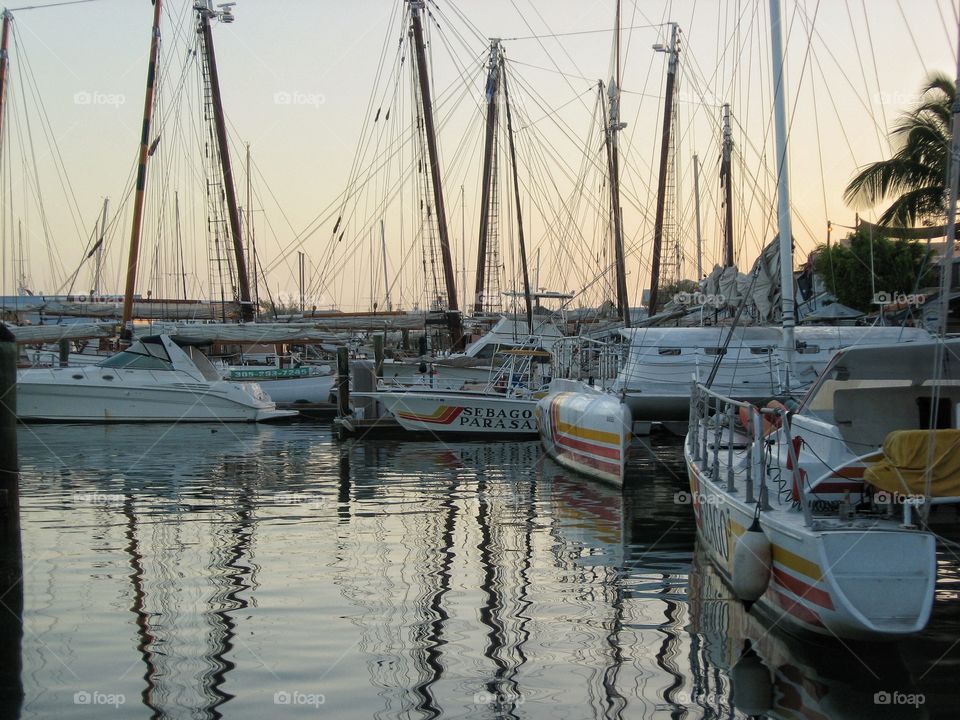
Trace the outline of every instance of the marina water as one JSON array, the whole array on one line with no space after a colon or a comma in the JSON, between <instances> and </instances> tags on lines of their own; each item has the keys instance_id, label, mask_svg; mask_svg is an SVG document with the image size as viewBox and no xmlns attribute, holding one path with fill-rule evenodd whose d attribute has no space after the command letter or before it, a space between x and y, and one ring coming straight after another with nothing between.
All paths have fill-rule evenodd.
<instances>
[{"instance_id":1,"label":"marina water","mask_svg":"<svg viewBox=\"0 0 960 720\"><path fill-rule=\"evenodd\" d=\"M948 545L941 546L937 604L927 631L913 640L883 647L810 646L762 624L745 612L698 552L680 440L659 436L635 440L624 493L574 475L548 460L538 443L335 442L327 424L278 426L30 426L19 429L24 579L21 718L570 718L911 717L956 717L960 624L957 553ZM16 717L17 707L6 707L0 717Z\"/></svg>"}]
</instances>

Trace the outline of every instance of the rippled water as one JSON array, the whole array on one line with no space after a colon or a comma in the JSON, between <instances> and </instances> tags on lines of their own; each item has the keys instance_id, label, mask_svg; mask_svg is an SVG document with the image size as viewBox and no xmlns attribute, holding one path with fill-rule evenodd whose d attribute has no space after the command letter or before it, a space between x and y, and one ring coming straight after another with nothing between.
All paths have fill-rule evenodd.
<instances>
[{"instance_id":1,"label":"rippled water","mask_svg":"<svg viewBox=\"0 0 960 720\"><path fill-rule=\"evenodd\" d=\"M679 441L660 438L634 446L632 485L623 493L577 477L545 459L537 443L335 443L327 425L268 427L38 426L20 429L24 608L22 650L23 717L434 718L728 718L767 713L772 717L956 717L960 624L957 563L950 548L943 551L938 605L929 632L912 642L882 648L812 647L772 632L747 615L696 551L691 508L674 499L686 484ZM874 704L876 692L923 694L923 706Z\"/></svg>"}]
</instances>

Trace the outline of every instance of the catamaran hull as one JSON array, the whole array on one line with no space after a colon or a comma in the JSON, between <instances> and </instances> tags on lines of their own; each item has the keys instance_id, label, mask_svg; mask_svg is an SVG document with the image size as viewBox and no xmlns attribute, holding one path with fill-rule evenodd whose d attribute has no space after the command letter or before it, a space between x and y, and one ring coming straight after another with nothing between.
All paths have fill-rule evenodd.
<instances>
[{"instance_id":1,"label":"catamaran hull","mask_svg":"<svg viewBox=\"0 0 960 720\"><path fill-rule=\"evenodd\" d=\"M541 442L549 455L562 466L591 477L619 486L623 486L628 447L630 442L632 421L629 409L614 396L600 392L561 391L551 393L537 403L537 418Z\"/></svg>"},{"instance_id":2,"label":"catamaran hull","mask_svg":"<svg viewBox=\"0 0 960 720\"><path fill-rule=\"evenodd\" d=\"M260 377L257 381L261 388L270 398L275 403L289 405L299 403L328 403L335 383L335 378L331 376L317 376L314 377L265 379ZM241 378L231 378L231 380L245 380Z\"/></svg>"},{"instance_id":3,"label":"catamaran hull","mask_svg":"<svg viewBox=\"0 0 960 720\"><path fill-rule=\"evenodd\" d=\"M935 539L930 533L870 527L820 531L795 526L781 527L761 512L760 525L772 545L772 573L768 587L751 612L758 611L778 627L799 635L813 634L852 640L890 641L922 630L930 617L935 581ZM732 578L734 550L739 539L752 522L754 509L724 491L690 458L688 446L687 459L692 503L699 535L711 561L729 584Z\"/></svg>"},{"instance_id":4,"label":"catamaran hull","mask_svg":"<svg viewBox=\"0 0 960 720\"><path fill-rule=\"evenodd\" d=\"M257 401L241 386L225 382L212 384L181 382L148 387L123 381L123 371L114 372L112 380L83 378L74 380L73 375L87 375L75 369L44 371L52 377L48 382L29 375L38 371L25 371L17 385L17 413L20 420L26 422L92 422L99 423L124 422L259 422L294 416L295 412L277 410L273 403Z\"/></svg>"},{"instance_id":5,"label":"catamaran hull","mask_svg":"<svg viewBox=\"0 0 960 720\"><path fill-rule=\"evenodd\" d=\"M536 436L537 428L534 416L536 400L464 394L408 391L404 392L387 392L363 393L362 397L371 397L382 403L404 429L414 432L425 432L441 434L458 434L482 436L494 435L515 437L520 436Z\"/></svg>"}]
</instances>

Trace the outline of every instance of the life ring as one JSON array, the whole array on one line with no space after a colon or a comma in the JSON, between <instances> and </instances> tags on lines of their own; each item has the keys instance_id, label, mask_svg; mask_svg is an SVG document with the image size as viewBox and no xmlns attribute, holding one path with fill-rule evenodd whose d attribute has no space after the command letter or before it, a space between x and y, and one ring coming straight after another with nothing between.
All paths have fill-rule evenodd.
<instances>
[{"instance_id":1,"label":"life ring","mask_svg":"<svg viewBox=\"0 0 960 720\"><path fill-rule=\"evenodd\" d=\"M779 429L782 423L782 414L777 414L773 415L769 414L761 414L762 430L762 436L766 437L778 429ZM740 406L738 414L740 422L749 437L753 438L753 425L751 416L752 412L748 407ZM788 410L785 405L775 400L770 400L764 408L786 411Z\"/></svg>"}]
</instances>

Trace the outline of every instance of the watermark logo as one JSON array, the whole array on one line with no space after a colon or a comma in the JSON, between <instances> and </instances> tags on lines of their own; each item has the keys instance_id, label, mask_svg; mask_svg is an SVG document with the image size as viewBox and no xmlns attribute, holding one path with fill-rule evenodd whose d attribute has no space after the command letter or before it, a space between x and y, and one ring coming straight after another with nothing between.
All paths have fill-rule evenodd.
<instances>
[{"instance_id":1,"label":"watermark logo","mask_svg":"<svg viewBox=\"0 0 960 720\"><path fill-rule=\"evenodd\" d=\"M525 701L523 695L515 693L494 693L482 691L474 694L473 699L474 703L478 705L489 705L501 707L504 706L518 706L524 704Z\"/></svg>"},{"instance_id":2,"label":"watermark logo","mask_svg":"<svg viewBox=\"0 0 960 720\"><path fill-rule=\"evenodd\" d=\"M75 705L85 705L112 706L116 708L126 703L126 699L124 694L114 693L105 693L97 691L79 691L73 694L73 701Z\"/></svg>"},{"instance_id":3,"label":"watermark logo","mask_svg":"<svg viewBox=\"0 0 960 720\"><path fill-rule=\"evenodd\" d=\"M905 693L897 691L880 691L874 694L873 700L875 705L909 705L918 708L925 703L925 696L921 693Z\"/></svg>"},{"instance_id":4,"label":"watermark logo","mask_svg":"<svg viewBox=\"0 0 960 720\"><path fill-rule=\"evenodd\" d=\"M311 107L318 109L326 103L326 98L323 94L298 91L279 91L274 93L273 98L274 104L285 106L304 106Z\"/></svg>"},{"instance_id":5,"label":"watermark logo","mask_svg":"<svg viewBox=\"0 0 960 720\"><path fill-rule=\"evenodd\" d=\"M694 306L701 305L715 307L724 307L726 304L726 297L722 294L709 294L696 291L694 292L678 292L673 297L674 301L683 306Z\"/></svg>"},{"instance_id":6,"label":"watermark logo","mask_svg":"<svg viewBox=\"0 0 960 720\"><path fill-rule=\"evenodd\" d=\"M873 297L873 304L882 306L894 304L912 306L919 306L926 304L926 296L923 294L911 294L888 292L876 292Z\"/></svg>"},{"instance_id":7,"label":"watermark logo","mask_svg":"<svg viewBox=\"0 0 960 720\"><path fill-rule=\"evenodd\" d=\"M74 492L72 496L72 501L77 504L82 504L98 506L114 506L122 504L124 500L124 496L120 494L107 494L95 492Z\"/></svg>"},{"instance_id":8,"label":"watermark logo","mask_svg":"<svg viewBox=\"0 0 960 720\"><path fill-rule=\"evenodd\" d=\"M881 490L873 494L874 502L881 504L885 504L902 505L908 503L916 505L924 503L927 499L921 494L904 494L897 492L890 492Z\"/></svg>"},{"instance_id":9,"label":"watermark logo","mask_svg":"<svg viewBox=\"0 0 960 720\"><path fill-rule=\"evenodd\" d=\"M287 311L300 312L301 300L305 312L322 307L332 307L335 305L328 296L324 294L314 295L305 292L303 296L297 291L282 290L272 295L271 299L277 308L285 309Z\"/></svg>"},{"instance_id":10,"label":"watermark logo","mask_svg":"<svg viewBox=\"0 0 960 720\"><path fill-rule=\"evenodd\" d=\"M719 496L707 495L700 493L692 493L684 490L674 493L674 504L681 505L691 505L695 500L698 505L717 505L722 504L722 500Z\"/></svg>"},{"instance_id":11,"label":"watermark logo","mask_svg":"<svg viewBox=\"0 0 960 720\"><path fill-rule=\"evenodd\" d=\"M282 506L296 506L319 510L326 508L326 499L301 493L291 492L284 492L273 495L273 499L276 504Z\"/></svg>"},{"instance_id":12,"label":"watermark logo","mask_svg":"<svg viewBox=\"0 0 960 720\"><path fill-rule=\"evenodd\" d=\"M727 101L707 91L697 92L681 90L676 92L675 99L677 102L719 107L725 104Z\"/></svg>"},{"instance_id":13,"label":"watermark logo","mask_svg":"<svg viewBox=\"0 0 960 720\"><path fill-rule=\"evenodd\" d=\"M911 105L919 102L920 96L915 93L910 93L898 91L891 92L887 91L880 91L872 95L872 102L883 105Z\"/></svg>"},{"instance_id":14,"label":"watermark logo","mask_svg":"<svg viewBox=\"0 0 960 720\"><path fill-rule=\"evenodd\" d=\"M97 91L79 91L73 95L74 104L86 106L107 106L117 108L125 104L126 98L124 94L110 93L105 93Z\"/></svg>"},{"instance_id":15,"label":"watermark logo","mask_svg":"<svg viewBox=\"0 0 960 720\"><path fill-rule=\"evenodd\" d=\"M273 698L274 705L299 706L310 706L317 708L325 703L325 695L320 693L306 693L298 691L279 691L274 693Z\"/></svg>"}]
</instances>

